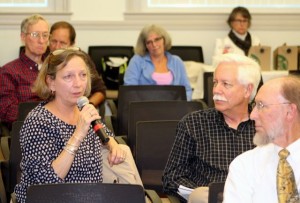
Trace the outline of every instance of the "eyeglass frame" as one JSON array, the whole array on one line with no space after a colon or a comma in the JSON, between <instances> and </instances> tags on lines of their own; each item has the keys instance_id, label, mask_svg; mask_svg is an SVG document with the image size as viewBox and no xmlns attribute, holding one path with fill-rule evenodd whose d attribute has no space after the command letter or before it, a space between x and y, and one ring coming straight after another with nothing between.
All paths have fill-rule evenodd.
<instances>
[{"instance_id":1,"label":"eyeglass frame","mask_svg":"<svg viewBox=\"0 0 300 203\"><path fill-rule=\"evenodd\" d=\"M31 38L35 39L39 39L41 38L45 40L45 39L49 39L50 37L50 33L48 32L42 32L44 33L38 32L30 32L28 33L23 33L26 35L30 35ZM46 35L48 36L45 36Z\"/></svg>"},{"instance_id":2,"label":"eyeglass frame","mask_svg":"<svg viewBox=\"0 0 300 203\"><path fill-rule=\"evenodd\" d=\"M161 37L157 37L152 40L146 40L145 42L146 46L149 46L155 44L153 43L157 43L164 38L163 37L162 35Z\"/></svg>"},{"instance_id":3,"label":"eyeglass frame","mask_svg":"<svg viewBox=\"0 0 300 203\"><path fill-rule=\"evenodd\" d=\"M263 104L262 101L257 101L259 102L254 101L251 103L251 107L253 111L255 107L256 107L258 111L259 111L269 106L276 105L282 105L291 104L291 102L286 102L271 104Z\"/></svg>"}]
</instances>

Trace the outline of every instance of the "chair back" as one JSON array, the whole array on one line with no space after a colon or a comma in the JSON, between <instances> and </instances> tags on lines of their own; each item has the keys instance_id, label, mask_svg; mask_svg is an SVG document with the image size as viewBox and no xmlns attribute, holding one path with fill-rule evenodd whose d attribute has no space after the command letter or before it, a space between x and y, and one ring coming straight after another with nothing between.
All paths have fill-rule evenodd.
<instances>
[{"instance_id":1,"label":"chair back","mask_svg":"<svg viewBox=\"0 0 300 203\"><path fill-rule=\"evenodd\" d=\"M88 51L88 53L93 61L94 61L98 73L102 75L104 81L107 88L107 89L112 90L117 90L119 86L123 84L123 78L125 70L126 69L123 70L121 74L120 73L119 67L110 66L106 65L107 60L109 60L109 57L127 57L128 61L127 60L127 64L134 54L133 47L134 46L89 46Z\"/></svg>"},{"instance_id":2,"label":"chair back","mask_svg":"<svg viewBox=\"0 0 300 203\"><path fill-rule=\"evenodd\" d=\"M136 147L136 126L137 122L141 121L164 120L179 120L187 114L191 112L199 110L204 108L202 103L199 101L192 101L176 100L171 101L149 101L131 102L129 106L128 134L127 138L128 144L132 151L134 157L136 153L135 149Z\"/></svg>"},{"instance_id":3,"label":"chair back","mask_svg":"<svg viewBox=\"0 0 300 203\"><path fill-rule=\"evenodd\" d=\"M114 131L119 135L128 135L128 122L129 106L130 102L139 101L155 101L162 100L166 101L171 100L187 100L185 88L184 86L166 85L135 85L125 86L123 85L119 87L118 101L117 116L117 129Z\"/></svg>"},{"instance_id":4,"label":"chair back","mask_svg":"<svg viewBox=\"0 0 300 203\"><path fill-rule=\"evenodd\" d=\"M213 74L215 73L211 72L204 72L203 78L204 86L204 96L203 100L204 100L208 107L212 108L214 107L213 94Z\"/></svg>"},{"instance_id":5,"label":"chair back","mask_svg":"<svg viewBox=\"0 0 300 203\"><path fill-rule=\"evenodd\" d=\"M183 61L191 61L200 62L204 63L204 60L202 48L201 46L172 46L172 47L169 51L171 54L179 56Z\"/></svg>"},{"instance_id":6,"label":"chair back","mask_svg":"<svg viewBox=\"0 0 300 203\"><path fill-rule=\"evenodd\" d=\"M17 120L20 121L24 121L26 118L29 112L34 108L41 102L39 101L31 101L27 102L20 102L18 106L18 113Z\"/></svg>"},{"instance_id":7,"label":"chair back","mask_svg":"<svg viewBox=\"0 0 300 203\"><path fill-rule=\"evenodd\" d=\"M225 182L214 182L209 184L209 192L208 203L222 203L223 201L223 193Z\"/></svg>"},{"instance_id":8,"label":"chair back","mask_svg":"<svg viewBox=\"0 0 300 203\"><path fill-rule=\"evenodd\" d=\"M127 203L145 203L145 194L143 189L141 185L119 184L95 183L65 183L63 184L51 184L33 185L28 188L27 195L26 203L54 203L94 203L118 203L122 202Z\"/></svg>"},{"instance_id":9,"label":"chair back","mask_svg":"<svg viewBox=\"0 0 300 203\"><path fill-rule=\"evenodd\" d=\"M2 167L2 162L0 165L1 166L0 175L0 202L2 203L6 203L7 201L6 189L5 185L6 187L4 180L5 176L2 171L3 165Z\"/></svg>"},{"instance_id":10,"label":"chair back","mask_svg":"<svg viewBox=\"0 0 300 203\"><path fill-rule=\"evenodd\" d=\"M143 183L145 188L152 189L158 193L162 193L162 185L161 180L165 166L167 162L169 155L175 139L176 131L176 127L179 121L177 120L158 120L154 121L138 121L136 129L136 164L140 174Z\"/></svg>"},{"instance_id":11,"label":"chair back","mask_svg":"<svg viewBox=\"0 0 300 203\"><path fill-rule=\"evenodd\" d=\"M12 193L14 190L15 185L20 181L21 175L20 163L22 158L20 143L20 131L23 125L24 121L16 121L12 123L11 138L10 150L9 161L9 193Z\"/></svg>"}]
</instances>

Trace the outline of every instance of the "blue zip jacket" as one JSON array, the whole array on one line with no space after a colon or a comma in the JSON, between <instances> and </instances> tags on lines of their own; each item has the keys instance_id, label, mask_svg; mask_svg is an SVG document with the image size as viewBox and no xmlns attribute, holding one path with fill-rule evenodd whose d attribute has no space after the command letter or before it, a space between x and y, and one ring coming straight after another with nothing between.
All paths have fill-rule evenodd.
<instances>
[{"instance_id":1,"label":"blue zip jacket","mask_svg":"<svg viewBox=\"0 0 300 203\"><path fill-rule=\"evenodd\" d=\"M142 56L135 54L130 60L130 61L124 76L124 85L157 85L156 81L152 79L152 73L154 72L155 68L152 62L149 54ZM167 64L168 69L172 72L173 78L172 85L181 85L185 87L187 96L187 100L190 101L192 97L192 89L190 85L184 65L182 61L179 57L175 55L171 55L169 52L165 52L168 61Z\"/></svg>"}]
</instances>

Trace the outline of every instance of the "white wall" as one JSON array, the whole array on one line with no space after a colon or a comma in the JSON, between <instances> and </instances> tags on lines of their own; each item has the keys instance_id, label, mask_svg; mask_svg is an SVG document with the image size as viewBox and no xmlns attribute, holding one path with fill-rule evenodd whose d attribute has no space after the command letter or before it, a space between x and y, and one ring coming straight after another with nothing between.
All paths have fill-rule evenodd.
<instances>
[{"instance_id":1,"label":"white wall","mask_svg":"<svg viewBox=\"0 0 300 203\"><path fill-rule=\"evenodd\" d=\"M140 30L145 24L152 23L157 23L162 25L168 30L172 37L174 45L199 45L203 46L205 62L210 64L214 48L215 39L219 37L224 37L228 32L228 27L225 22L228 14L220 13L215 14L191 13L180 15L173 13L169 14L135 13L126 13L126 3L122 0L113 1L99 0L91 0L87 2L80 0L72 0L69 5L70 15L42 13L51 23L58 20L68 20L73 24L77 32L77 43L83 50L87 51L88 46L93 45L135 45L136 40ZM271 46L273 50L284 43L291 45L300 45L300 13L274 14L252 13L253 18L251 32L259 37L263 45L267 45ZM0 66L16 58L21 44L19 35L21 19L31 14L25 13L8 18L6 14L0 13Z\"/></svg>"},{"instance_id":2,"label":"white wall","mask_svg":"<svg viewBox=\"0 0 300 203\"><path fill-rule=\"evenodd\" d=\"M122 21L124 18L123 14L125 11L126 5L126 1L124 0L115 0L111 1L101 0L71 0L70 11L74 13L73 14L71 18L74 21Z\"/></svg>"}]
</instances>

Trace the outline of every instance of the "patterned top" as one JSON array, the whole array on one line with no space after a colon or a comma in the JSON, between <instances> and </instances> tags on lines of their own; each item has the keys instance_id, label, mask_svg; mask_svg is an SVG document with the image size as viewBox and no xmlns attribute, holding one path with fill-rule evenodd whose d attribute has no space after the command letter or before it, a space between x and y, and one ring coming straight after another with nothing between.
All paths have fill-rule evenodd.
<instances>
[{"instance_id":1,"label":"patterned top","mask_svg":"<svg viewBox=\"0 0 300 203\"><path fill-rule=\"evenodd\" d=\"M214 182L224 182L228 173L229 165L234 158L243 152L254 148L252 140L255 133L255 128L254 121L250 120L240 123L237 129L233 129L228 126L225 121L222 113L214 109L207 109L194 112L187 115L180 121L177 127L175 141L166 166L163 177L163 184L164 192L168 194L177 195L177 190L180 184L181 185L191 188L195 188L199 186L208 186L209 183Z\"/></svg>"},{"instance_id":2,"label":"patterned top","mask_svg":"<svg viewBox=\"0 0 300 203\"><path fill-rule=\"evenodd\" d=\"M20 132L20 142L22 154L21 168L22 174L20 183L16 185L15 190L18 202L23 203L26 199L26 191L29 186L33 184L54 183L73 183L102 182L102 162L101 147L102 145L100 139L95 134L91 127L87 136L81 144L79 148L69 172L65 178L66 179L60 179L56 174L51 166L52 162L57 158L74 132L76 127L66 123L56 117L46 109L43 107L47 102L43 102L30 112ZM106 131L108 135L112 136L112 134L106 127Z\"/></svg>"},{"instance_id":3,"label":"patterned top","mask_svg":"<svg viewBox=\"0 0 300 203\"><path fill-rule=\"evenodd\" d=\"M0 70L0 119L2 122L6 122L10 124L17 119L18 104L21 102L30 101L37 101L41 99L37 96L31 92L31 87L37 77L38 73L38 64L33 61L24 54L26 53L21 53L19 58L12 61L3 66Z\"/></svg>"}]
</instances>

